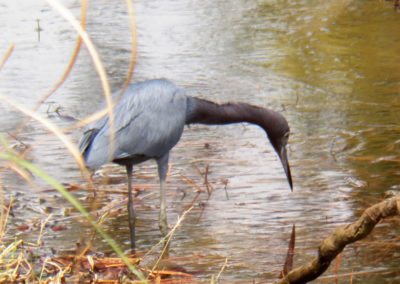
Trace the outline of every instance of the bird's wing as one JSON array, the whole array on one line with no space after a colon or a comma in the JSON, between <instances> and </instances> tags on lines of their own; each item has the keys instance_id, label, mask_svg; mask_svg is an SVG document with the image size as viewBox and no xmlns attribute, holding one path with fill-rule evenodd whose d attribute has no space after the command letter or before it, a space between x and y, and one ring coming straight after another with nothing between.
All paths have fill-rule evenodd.
<instances>
[{"instance_id":1,"label":"bird's wing","mask_svg":"<svg viewBox=\"0 0 400 284\"><path fill-rule=\"evenodd\" d=\"M178 88L170 82L163 80L152 80L130 86L114 109L114 130L110 130L110 126L108 121L108 117L104 117L101 121L96 122L93 127L89 127L91 131L86 140L91 141L85 157L87 165L95 168L113 160L131 157L135 155L142 155L152 158L161 156L170 150L178 141L182 133L185 120L186 108L186 97L182 89ZM109 148L111 134L113 132L115 151L111 152ZM84 147L85 133L81 145Z\"/></svg>"},{"instance_id":2,"label":"bird's wing","mask_svg":"<svg viewBox=\"0 0 400 284\"><path fill-rule=\"evenodd\" d=\"M145 91L137 93L124 104L120 104L121 109L117 109L115 114L117 150L115 158L123 158L134 155L144 155L150 157L160 157L167 153L179 140L183 130L186 113L186 97L183 90L168 82L162 81L146 88ZM129 113L128 116L123 114Z\"/></svg>"}]
</instances>

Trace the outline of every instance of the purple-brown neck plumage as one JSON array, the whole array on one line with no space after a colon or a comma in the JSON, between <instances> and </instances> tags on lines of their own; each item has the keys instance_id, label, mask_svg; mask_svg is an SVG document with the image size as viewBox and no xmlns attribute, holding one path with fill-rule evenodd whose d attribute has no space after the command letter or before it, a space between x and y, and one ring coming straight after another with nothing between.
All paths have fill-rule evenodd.
<instances>
[{"instance_id":1,"label":"purple-brown neck plumage","mask_svg":"<svg viewBox=\"0 0 400 284\"><path fill-rule=\"evenodd\" d=\"M286 146L289 136L289 126L284 116L277 112L264 108L242 103L234 103L218 104L205 100L189 97L188 96L186 115L186 124L192 124L197 123L215 125L245 122L257 125L264 129L274 149L278 155L281 161L291 189L292 189L292 181L290 169L287 157Z\"/></svg>"},{"instance_id":2,"label":"purple-brown neck plumage","mask_svg":"<svg viewBox=\"0 0 400 284\"><path fill-rule=\"evenodd\" d=\"M264 129L267 132L268 136L272 135L273 136L283 134L289 130L287 123L283 116L276 112L268 109L243 103L235 103L217 104L213 102L192 97L188 97L188 106L186 118L186 124L191 124L196 123L213 125L218 124L227 124L245 122L258 125Z\"/></svg>"}]
</instances>

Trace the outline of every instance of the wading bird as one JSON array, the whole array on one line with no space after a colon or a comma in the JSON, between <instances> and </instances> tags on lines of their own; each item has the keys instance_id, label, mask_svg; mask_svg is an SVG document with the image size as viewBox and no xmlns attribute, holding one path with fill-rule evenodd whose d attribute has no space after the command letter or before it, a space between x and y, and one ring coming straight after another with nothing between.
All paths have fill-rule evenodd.
<instances>
[{"instance_id":1,"label":"wading bird","mask_svg":"<svg viewBox=\"0 0 400 284\"><path fill-rule=\"evenodd\" d=\"M105 116L87 127L79 143L79 147L87 166L93 170L107 163L112 162L126 166L128 181L128 216L132 251L135 249L135 212L132 200L132 173L133 165L138 164L150 159L155 159L157 163L160 182L160 203L159 224L161 233L165 236L168 232L164 186L168 168L169 152L177 143L181 137L185 125L196 124L219 125L246 122L260 126L266 133L269 140L279 157L282 164L291 189L292 189L292 179L286 151L286 147L289 136L289 127L287 121L280 113L264 108L243 103L234 103L218 104L205 100L185 95L185 91L167 80L163 79L145 81L130 85L116 103L113 110L114 120L113 130L110 128L109 117ZM117 91L113 99L120 95ZM114 137L113 142L110 143L110 137ZM114 146L110 150L110 144Z\"/></svg>"}]
</instances>

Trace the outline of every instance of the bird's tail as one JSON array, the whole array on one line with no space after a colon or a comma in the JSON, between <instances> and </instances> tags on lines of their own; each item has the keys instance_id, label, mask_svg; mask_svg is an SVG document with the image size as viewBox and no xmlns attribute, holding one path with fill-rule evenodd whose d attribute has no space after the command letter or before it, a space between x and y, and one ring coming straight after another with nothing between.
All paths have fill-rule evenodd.
<instances>
[{"instance_id":1,"label":"bird's tail","mask_svg":"<svg viewBox=\"0 0 400 284\"><path fill-rule=\"evenodd\" d=\"M92 144L93 140L99 131L98 129L90 129L86 131L85 131L79 142L79 150L82 156L85 158L86 154L89 149L91 144Z\"/></svg>"}]
</instances>

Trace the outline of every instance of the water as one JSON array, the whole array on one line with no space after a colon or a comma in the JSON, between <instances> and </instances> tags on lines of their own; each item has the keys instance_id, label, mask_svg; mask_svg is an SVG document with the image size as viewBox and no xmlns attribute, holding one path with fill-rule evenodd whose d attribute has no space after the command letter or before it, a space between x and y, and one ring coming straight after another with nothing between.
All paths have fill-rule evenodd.
<instances>
[{"instance_id":1,"label":"water","mask_svg":"<svg viewBox=\"0 0 400 284\"><path fill-rule=\"evenodd\" d=\"M354 221L365 208L383 199L387 191L399 192L399 76L398 63L400 59L399 16L387 1L244 1L139 1L135 3L138 31L138 57L133 81L165 77L186 88L190 94L220 102L231 100L248 102L281 111L287 118L291 127L289 154L294 182L294 192L290 192L281 165L263 133L257 127L246 125L218 127L195 126L185 130L184 136L171 155L172 165L168 182L168 211L170 225L191 205L197 186L203 190L175 235L171 249L171 260L194 274L196 279L207 281L219 272L227 257L228 264L221 276L222 283L271 282L277 278L284 262L292 224L296 224L296 265L314 257L319 243L335 226ZM0 73L0 93L32 108L60 77L71 56L76 35L70 26L43 1L11 1L0 4L1 55L11 42L15 44L14 52ZM88 235L91 231L75 218L63 213L70 206L54 191L37 179L39 189L32 188L17 176L7 171L2 180L8 195L16 195L16 207L10 230L21 224L32 222L44 216L43 210L53 211L52 223L67 225L67 230L56 232L46 229L45 242L59 252L74 247L76 241ZM130 32L124 2L97 1L89 4L88 31L102 58L112 87L117 89L125 81L130 55ZM398 219L381 224L367 240L345 248L338 273L354 273L354 283L393 283L398 281ZM62 107L62 112L80 119L92 113L102 98L100 82L86 49L82 49L68 81L48 100ZM92 210L116 206L104 225L124 248L130 247L125 206L126 188L123 168L109 165L95 177L100 193L95 202L88 198L91 194L84 189L74 193ZM84 184L77 167L61 143L36 122L30 122L18 138L33 147L26 157L65 184ZM135 184L140 193L135 201L138 211L138 246L143 254L158 242L158 181L154 163L150 162L135 168ZM1 132L12 131L22 116L1 103ZM208 200L202 174L209 166L208 180L214 189ZM79 15L80 5L78 1L62 1L75 15ZM71 123L55 117L48 118L62 128ZM19 234L28 239L34 239L38 233L34 230ZM35 32L37 18L42 28L40 43ZM75 142L81 134L78 129L68 133ZM109 250L99 239L95 245L98 250ZM39 109L40 115L47 116L48 104ZM339 281L350 282L349 274ZM330 269L324 276L335 275ZM226 181L228 198L224 189Z\"/></svg>"}]
</instances>

